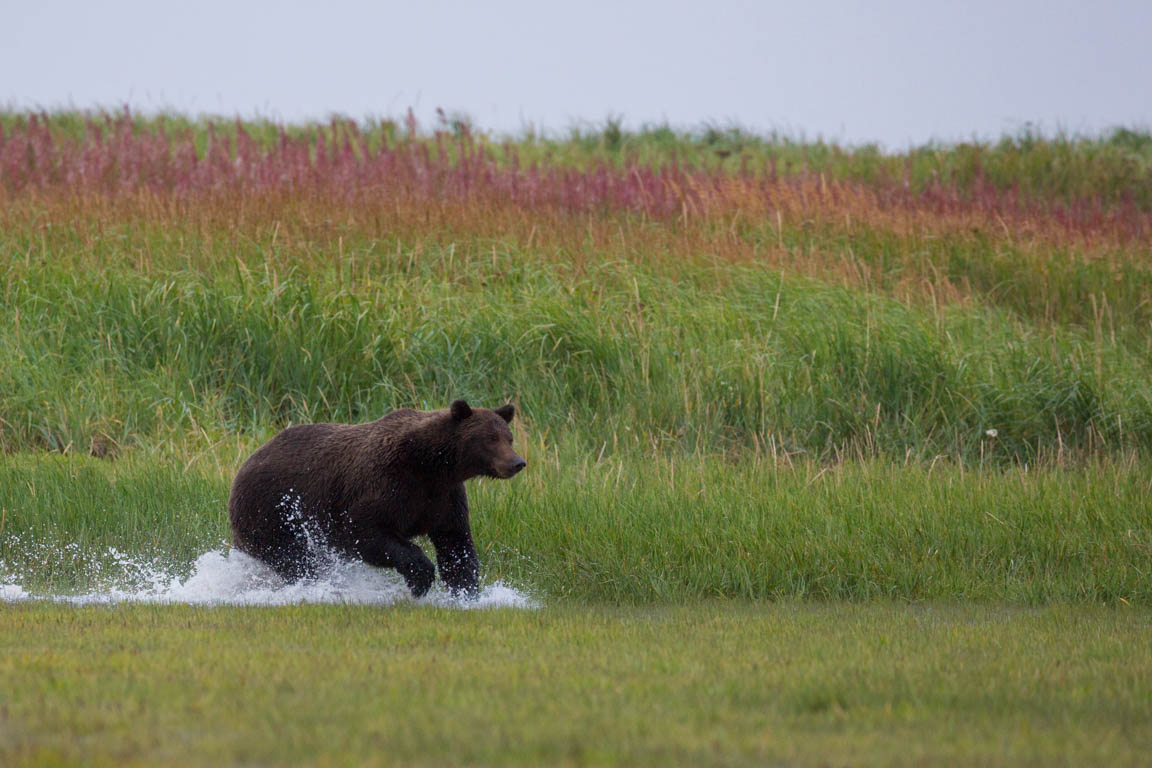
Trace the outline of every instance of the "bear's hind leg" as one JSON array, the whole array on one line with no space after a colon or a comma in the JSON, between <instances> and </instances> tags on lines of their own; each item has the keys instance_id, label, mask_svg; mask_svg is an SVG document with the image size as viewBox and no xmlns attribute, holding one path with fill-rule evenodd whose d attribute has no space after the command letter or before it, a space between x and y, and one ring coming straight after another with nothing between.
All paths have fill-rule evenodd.
<instances>
[{"instance_id":1,"label":"bear's hind leg","mask_svg":"<svg viewBox=\"0 0 1152 768\"><path fill-rule=\"evenodd\" d=\"M302 579L315 577L318 571L316 561L309 549L307 538L302 532L285 528L270 537L266 530L263 536L255 542L249 537L234 535L233 546L267 565L286 581L292 583Z\"/></svg>"},{"instance_id":2,"label":"bear's hind leg","mask_svg":"<svg viewBox=\"0 0 1152 768\"><path fill-rule=\"evenodd\" d=\"M315 559L311 554L303 550L289 552L281 552L270 558L263 560L282 578L290 584L304 579L313 578L319 575Z\"/></svg>"}]
</instances>

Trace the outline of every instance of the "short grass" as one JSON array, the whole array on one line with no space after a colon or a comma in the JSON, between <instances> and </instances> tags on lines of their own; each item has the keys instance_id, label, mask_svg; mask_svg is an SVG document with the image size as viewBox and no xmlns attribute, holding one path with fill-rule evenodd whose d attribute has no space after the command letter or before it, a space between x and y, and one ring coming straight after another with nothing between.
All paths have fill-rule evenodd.
<instances>
[{"instance_id":1,"label":"short grass","mask_svg":"<svg viewBox=\"0 0 1152 768\"><path fill-rule=\"evenodd\" d=\"M694 765L1145 765L1152 735L1152 615L1143 609L1064 607L1029 610L940 605L704 603L641 609L552 607L539 611L463 611L342 606L230 609L125 605L109 608L0 603L0 762L7 766L90 765Z\"/></svg>"}]
</instances>

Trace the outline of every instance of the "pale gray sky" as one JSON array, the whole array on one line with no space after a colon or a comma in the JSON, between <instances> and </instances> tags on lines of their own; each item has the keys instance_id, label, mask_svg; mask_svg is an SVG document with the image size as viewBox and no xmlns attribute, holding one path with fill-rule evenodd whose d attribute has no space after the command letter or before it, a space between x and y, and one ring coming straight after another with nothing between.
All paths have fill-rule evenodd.
<instances>
[{"instance_id":1,"label":"pale gray sky","mask_svg":"<svg viewBox=\"0 0 1152 768\"><path fill-rule=\"evenodd\" d=\"M337 112L355 117L400 115L411 105L426 125L437 107L468 113L481 128L513 133L528 124L559 131L578 121L600 122L609 114L623 115L627 125L666 121L677 127L694 127L708 121L853 143L877 140L894 150L932 139L994 138L1032 122L1047 131L1094 132L1116 125L1152 126L1152 3L1147 0L915 2L905 0L756 2L734 0L547 3L514 1L324 2L109 0L82 2L0 0L0 102L10 107L115 106L299 119Z\"/></svg>"}]
</instances>

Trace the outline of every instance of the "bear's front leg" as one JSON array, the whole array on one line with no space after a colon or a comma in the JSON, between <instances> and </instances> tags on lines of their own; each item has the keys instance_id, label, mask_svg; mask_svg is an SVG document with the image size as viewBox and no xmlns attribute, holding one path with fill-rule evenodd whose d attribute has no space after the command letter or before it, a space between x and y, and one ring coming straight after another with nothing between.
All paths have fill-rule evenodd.
<instances>
[{"instance_id":1,"label":"bear's front leg","mask_svg":"<svg viewBox=\"0 0 1152 768\"><path fill-rule=\"evenodd\" d=\"M430 537L436 552L436 557L441 579L453 597L463 599L474 600L479 597L479 566L478 557L470 531L461 531L433 533Z\"/></svg>"},{"instance_id":2,"label":"bear's front leg","mask_svg":"<svg viewBox=\"0 0 1152 768\"><path fill-rule=\"evenodd\" d=\"M432 586L435 576L435 568L419 546L411 542L393 536L381 535L367 541L362 540L358 547L360 555L365 562L374 566L395 568L404 579L413 596L417 598L424 596Z\"/></svg>"}]
</instances>

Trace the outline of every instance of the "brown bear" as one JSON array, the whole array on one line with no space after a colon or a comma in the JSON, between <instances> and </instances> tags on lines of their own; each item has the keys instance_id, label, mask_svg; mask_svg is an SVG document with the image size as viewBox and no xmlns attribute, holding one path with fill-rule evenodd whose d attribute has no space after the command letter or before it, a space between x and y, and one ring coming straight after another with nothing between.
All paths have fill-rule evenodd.
<instances>
[{"instance_id":1,"label":"brown bear","mask_svg":"<svg viewBox=\"0 0 1152 768\"><path fill-rule=\"evenodd\" d=\"M360 425L316 424L288 427L256 451L241 467L232 486L228 507L234 547L265 562L290 582L316 573L318 552L326 550L379 567L396 568L416 598L425 594L433 584L435 568L413 538L426 534L434 547L442 581L454 596L471 599L479 594L479 563L470 528L465 481L478 475L508 479L525 468L527 462L513 450L510 423L516 411L511 403L493 410L472 407L458 399L446 410L424 412L408 409L394 411L375 421Z\"/></svg>"}]
</instances>

